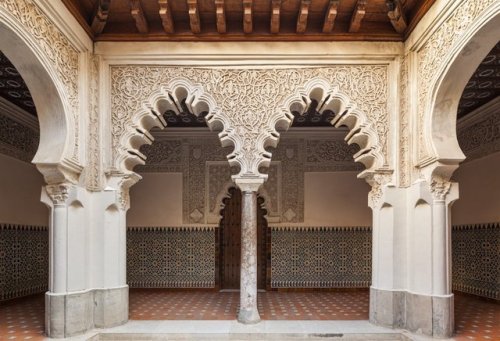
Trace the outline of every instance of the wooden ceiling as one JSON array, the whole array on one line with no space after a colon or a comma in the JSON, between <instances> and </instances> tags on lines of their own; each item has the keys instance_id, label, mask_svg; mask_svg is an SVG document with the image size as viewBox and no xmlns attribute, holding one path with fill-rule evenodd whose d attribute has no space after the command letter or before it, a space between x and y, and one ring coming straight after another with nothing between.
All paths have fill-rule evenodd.
<instances>
[{"instance_id":1,"label":"wooden ceiling","mask_svg":"<svg viewBox=\"0 0 500 341\"><path fill-rule=\"evenodd\" d=\"M323 41L336 41L340 40L355 41L363 40L372 41L403 41L436 0L62 0L94 41Z\"/></svg>"}]
</instances>

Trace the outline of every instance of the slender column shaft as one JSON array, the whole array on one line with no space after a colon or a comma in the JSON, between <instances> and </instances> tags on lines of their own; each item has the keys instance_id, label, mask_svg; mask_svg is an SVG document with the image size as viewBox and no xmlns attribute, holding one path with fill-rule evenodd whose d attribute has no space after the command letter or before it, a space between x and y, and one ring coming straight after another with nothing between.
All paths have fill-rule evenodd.
<instances>
[{"instance_id":1,"label":"slender column shaft","mask_svg":"<svg viewBox=\"0 0 500 341\"><path fill-rule=\"evenodd\" d=\"M241 240L240 299L240 309L238 317L239 322L247 324L260 322L260 318L257 306L257 191L242 191Z\"/></svg>"},{"instance_id":2,"label":"slender column shaft","mask_svg":"<svg viewBox=\"0 0 500 341\"><path fill-rule=\"evenodd\" d=\"M434 271L433 276L433 293L439 295L449 295L447 282L448 284L448 255L447 257L448 249L448 229L446 217L447 216L445 200L434 201L433 228L433 261L434 265L433 267Z\"/></svg>"},{"instance_id":3,"label":"slender column shaft","mask_svg":"<svg viewBox=\"0 0 500 341\"><path fill-rule=\"evenodd\" d=\"M54 205L52 209L53 210L53 214L51 230L52 238L52 275L51 288L48 289L53 293L63 293L67 291L66 282L67 284L67 220L66 216L67 212L67 208L63 205Z\"/></svg>"}]
</instances>

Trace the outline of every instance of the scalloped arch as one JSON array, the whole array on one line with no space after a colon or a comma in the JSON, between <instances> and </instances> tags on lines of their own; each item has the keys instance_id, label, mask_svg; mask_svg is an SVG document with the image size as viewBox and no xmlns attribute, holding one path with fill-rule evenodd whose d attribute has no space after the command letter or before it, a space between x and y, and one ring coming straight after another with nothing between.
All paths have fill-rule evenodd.
<instances>
[{"instance_id":1,"label":"scalloped arch","mask_svg":"<svg viewBox=\"0 0 500 341\"><path fill-rule=\"evenodd\" d=\"M314 99L318 104L318 111L323 112L326 110L334 111L335 115L331 123L334 127L346 126L350 130L345 139L349 145L353 143L359 145L360 149L354 156L354 160L363 164L367 168L358 175L359 178L368 178L372 177L376 170L380 168L385 164L380 141L377 131L368 117L365 113L357 108L356 104L351 101L339 88L330 84L326 79L320 78L315 78L308 81L304 86L298 87L296 93L287 98L279 108L282 114L281 116L290 115L292 111L299 111L301 114L306 112Z\"/></svg>"},{"instance_id":2,"label":"scalloped arch","mask_svg":"<svg viewBox=\"0 0 500 341\"><path fill-rule=\"evenodd\" d=\"M197 116L204 112L208 113L205 118L208 125L211 130L221 130L219 137L223 146L235 146L237 141L226 137L232 132L229 116L228 117L220 110L212 96L204 91L204 88L199 84L195 84L184 78L172 79L166 86L161 86L144 101L141 109L135 112L131 117L131 123L126 129L120 140L121 149L117 155L116 164L117 169L127 174L134 173L133 169L136 165L145 164L146 157L139 150L142 145L152 143L155 139L148 131L155 127L163 129L168 125L162 116L163 112L171 110L177 114L181 113L181 103L184 102L188 109Z\"/></svg>"}]
</instances>

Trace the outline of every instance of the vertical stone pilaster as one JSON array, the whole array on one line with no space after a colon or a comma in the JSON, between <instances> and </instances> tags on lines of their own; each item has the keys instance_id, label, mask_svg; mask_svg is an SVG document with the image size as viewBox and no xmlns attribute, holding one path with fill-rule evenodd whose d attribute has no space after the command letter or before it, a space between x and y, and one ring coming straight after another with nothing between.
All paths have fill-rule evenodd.
<instances>
[{"instance_id":1,"label":"vertical stone pilaster","mask_svg":"<svg viewBox=\"0 0 500 341\"><path fill-rule=\"evenodd\" d=\"M257 191L265 180L258 178L256 179L236 179L236 183L242 191L241 240L240 297L240 308L238 316L238 322L246 324L251 324L260 322L260 317L257 306Z\"/></svg>"}]
</instances>

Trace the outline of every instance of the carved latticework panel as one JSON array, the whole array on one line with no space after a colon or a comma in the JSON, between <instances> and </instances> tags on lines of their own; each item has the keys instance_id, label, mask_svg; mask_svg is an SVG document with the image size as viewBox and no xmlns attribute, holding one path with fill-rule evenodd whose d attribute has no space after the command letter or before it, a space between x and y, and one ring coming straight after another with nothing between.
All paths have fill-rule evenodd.
<instances>
[{"instance_id":1,"label":"carved latticework panel","mask_svg":"<svg viewBox=\"0 0 500 341\"><path fill-rule=\"evenodd\" d=\"M500 301L500 289L499 285L500 277L500 223L493 223L489 224L477 224L453 226L452 231L452 282L454 290L495 299Z\"/></svg>"},{"instance_id":2,"label":"carved latticework panel","mask_svg":"<svg viewBox=\"0 0 500 341\"><path fill-rule=\"evenodd\" d=\"M293 94L308 81L320 77L327 80L331 85L339 88L368 118L377 131L380 145L387 161L387 142L389 138L387 115L387 104L388 92L387 87L388 69L387 65L349 65L309 68L249 69L193 68L139 65L111 66L111 97L114 162L119 155L127 152L120 142L128 127L133 126L132 117L136 112L142 112L147 105L144 101L162 85L166 85L173 79L186 79L194 83L203 84L204 91L213 97L219 111L224 113L229 120L227 129L234 130L234 138L237 138L237 158L244 160L245 165L258 165L262 156L262 135L269 137L274 113L281 113L290 109L281 107L286 99Z\"/></svg>"},{"instance_id":3,"label":"carved latticework panel","mask_svg":"<svg viewBox=\"0 0 500 341\"><path fill-rule=\"evenodd\" d=\"M211 288L215 286L215 228L203 228L137 227L127 229L127 281L130 287L171 288Z\"/></svg>"},{"instance_id":4,"label":"carved latticework panel","mask_svg":"<svg viewBox=\"0 0 500 341\"><path fill-rule=\"evenodd\" d=\"M371 227L366 227L271 227L271 288L313 288L352 287L369 287L371 278Z\"/></svg>"},{"instance_id":5,"label":"carved latticework panel","mask_svg":"<svg viewBox=\"0 0 500 341\"><path fill-rule=\"evenodd\" d=\"M15 121L8 117L0 114L0 153L8 155L27 162L31 162L36 152L38 146L39 138L38 132L34 131L25 125Z\"/></svg>"},{"instance_id":6,"label":"carved latticework panel","mask_svg":"<svg viewBox=\"0 0 500 341\"><path fill-rule=\"evenodd\" d=\"M48 287L49 257L49 234L47 226L38 226L11 224L0 224L0 301L42 292L46 291Z\"/></svg>"}]
</instances>

